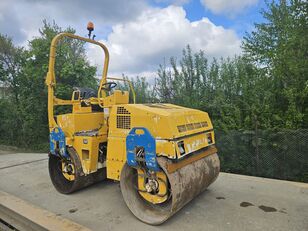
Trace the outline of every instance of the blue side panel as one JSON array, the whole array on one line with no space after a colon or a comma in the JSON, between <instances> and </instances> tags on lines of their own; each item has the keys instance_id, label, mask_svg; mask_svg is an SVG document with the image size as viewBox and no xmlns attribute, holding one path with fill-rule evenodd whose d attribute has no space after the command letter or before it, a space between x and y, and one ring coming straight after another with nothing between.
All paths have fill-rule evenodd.
<instances>
[{"instance_id":1,"label":"blue side panel","mask_svg":"<svg viewBox=\"0 0 308 231\"><path fill-rule=\"evenodd\" d=\"M66 148L65 135L61 128L57 127L58 128L54 128L50 133L50 152L55 155L59 155L58 154L56 151L56 149L58 149L61 156L65 157L69 157L69 156L66 151Z\"/></svg>"},{"instance_id":2,"label":"blue side panel","mask_svg":"<svg viewBox=\"0 0 308 231\"><path fill-rule=\"evenodd\" d=\"M128 165L132 166L133 167L138 167L138 164L136 160L135 148L138 147L143 147L145 152L145 159L146 165L149 170L156 171L161 171L156 158L156 144L155 139L147 129L143 127L134 127L136 128L132 128L126 138L126 145L127 161ZM138 130L142 130L144 134L136 134L137 129Z\"/></svg>"}]
</instances>

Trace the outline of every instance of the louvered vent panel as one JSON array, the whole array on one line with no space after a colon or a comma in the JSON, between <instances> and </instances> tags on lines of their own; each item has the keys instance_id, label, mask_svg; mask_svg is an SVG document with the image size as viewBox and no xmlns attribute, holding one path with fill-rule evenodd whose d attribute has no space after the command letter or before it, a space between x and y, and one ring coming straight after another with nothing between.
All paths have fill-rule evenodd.
<instances>
[{"instance_id":1,"label":"louvered vent panel","mask_svg":"<svg viewBox=\"0 0 308 231\"><path fill-rule=\"evenodd\" d=\"M180 125L178 126L177 127L179 132L184 132L188 129L186 129L186 125Z\"/></svg>"},{"instance_id":2,"label":"louvered vent panel","mask_svg":"<svg viewBox=\"0 0 308 231\"><path fill-rule=\"evenodd\" d=\"M180 133L183 132L192 130L197 129L203 127L208 127L208 123L205 121L201 122L197 122L197 123L186 124L177 126L178 130Z\"/></svg>"},{"instance_id":3,"label":"louvered vent panel","mask_svg":"<svg viewBox=\"0 0 308 231\"><path fill-rule=\"evenodd\" d=\"M203 127L202 126L202 124L200 123L194 123L194 125L195 129Z\"/></svg>"},{"instance_id":4,"label":"louvered vent panel","mask_svg":"<svg viewBox=\"0 0 308 231\"><path fill-rule=\"evenodd\" d=\"M192 124L188 124L186 126L188 131L189 130L193 130L194 129L194 125Z\"/></svg>"}]
</instances>

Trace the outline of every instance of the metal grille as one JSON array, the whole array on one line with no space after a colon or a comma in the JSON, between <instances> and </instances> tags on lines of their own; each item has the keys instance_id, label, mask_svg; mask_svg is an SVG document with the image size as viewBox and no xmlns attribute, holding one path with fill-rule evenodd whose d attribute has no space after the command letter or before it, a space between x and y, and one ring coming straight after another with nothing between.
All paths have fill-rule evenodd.
<instances>
[{"instance_id":1,"label":"metal grille","mask_svg":"<svg viewBox=\"0 0 308 231\"><path fill-rule=\"evenodd\" d=\"M195 123L194 126L195 129L201 128L202 126L202 124L200 123Z\"/></svg>"},{"instance_id":2,"label":"metal grille","mask_svg":"<svg viewBox=\"0 0 308 231\"><path fill-rule=\"evenodd\" d=\"M197 129L203 127L208 127L208 123L205 121L201 122L199 122L188 124L181 125L177 126L179 132L183 132L192 130Z\"/></svg>"},{"instance_id":3,"label":"metal grille","mask_svg":"<svg viewBox=\"0 0 308 231\"><path fill-rule=\"evenodd\" d=\"M201 122L201 127L208 127L208 123L205 121L203 122Z\"/></svg>"},{"instance_id":4,"label":"metal grille","mask_svg":"<svg viewBox=\"0 0 308 231\"><path fill-rule=\"evenodd\" d=\"M131 117L126 115L117 115L117 128L124 129L130 129L131 127Z\"/></svg>"},{"instance_id":5,"label":"metal grille","mask_svg":"<svg viewBox=\"0 0 308 231\"><path fill-rule=\"evenodd\" d=\"M194 125L192 124L187 124L186 126L187 130L193 130L194 129Z\"/></svg>"},{"instance_id":6,"label":"metal grille","mask_svg":"<svg viewBox=\"0 0 308 231\"><path fill-rule=\"evenodd\" d=\"M130 112L126 109L123 107L117 107L117 114L130 114Z\"/></svg>"},{"instance_id":7,"label":"metal grille","mask_svg":"<svg viewBox=\"0 0 308 231\"><path fill-rule=\"evenodd\" d=\"M184 125L180 125L178 126L177 127L179 132L183 132L187 131L186 126Z\"/></svg>"},{"instance_id":8,"label":"metal grille","mask_svg":"<svg viewBox=\"0 0 308 231\"><path fill-rule=\"evenodd\" d=\"M122 129L130 129L131 127L131 120L130 113L126 108L122 107L117 107L117 128Z\"/></svg>"}]
</instances>

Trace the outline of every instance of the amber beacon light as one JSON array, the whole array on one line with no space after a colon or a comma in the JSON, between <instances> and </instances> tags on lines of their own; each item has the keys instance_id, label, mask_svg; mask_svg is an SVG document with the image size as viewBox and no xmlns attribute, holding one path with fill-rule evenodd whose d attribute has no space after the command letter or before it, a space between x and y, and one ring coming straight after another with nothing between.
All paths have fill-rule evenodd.
<instances>
[{"instance_id":1,"label":"amber beacon light","mask_svg":"<svg viewBox=\"0 0 308 231\"><path fill-rule=\"evenodd\" d=\"M91 38L91 34L93 30L94 32L94 26L93 22L89 21L91 22L88 22L87 27L88 32L89 30L88 36L90 40Z\"/></svg>"}]
</instances>

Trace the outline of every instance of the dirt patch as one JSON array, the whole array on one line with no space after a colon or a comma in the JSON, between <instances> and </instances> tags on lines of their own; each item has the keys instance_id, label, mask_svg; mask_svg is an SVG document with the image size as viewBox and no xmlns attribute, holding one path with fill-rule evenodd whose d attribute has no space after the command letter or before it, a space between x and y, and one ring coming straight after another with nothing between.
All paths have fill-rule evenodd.
<instances>
[{"instance_id":1,"label":"dirt patch","mask_svg":"<svg viewBox=\"0 0 308 231\"><path fill-rule=\"evenodd\" d=\"M262 205L258 207L265 212L275 212L278 210L276 208Z\"/></svg>"},{"instance_id":2,"label":"dirt patch","mask_svg":"<svg viewBox=\"0 0 308 231\"><path fill-rule=\"evenodd\" d=\"M79 210L77 208L73 208L69 210L69 213L74 213Z\"/></svg>"},{"instance_id":3,"label":"dirt patch","mask_svg":"<svg viewBox=\"0 0 308 231\"><path fill-rule=\"evenodd\" d=\"M246 207L253 206L255 205L249 202L241 202L240 205L242 207Z\"/></svg>"}]
</instances>

